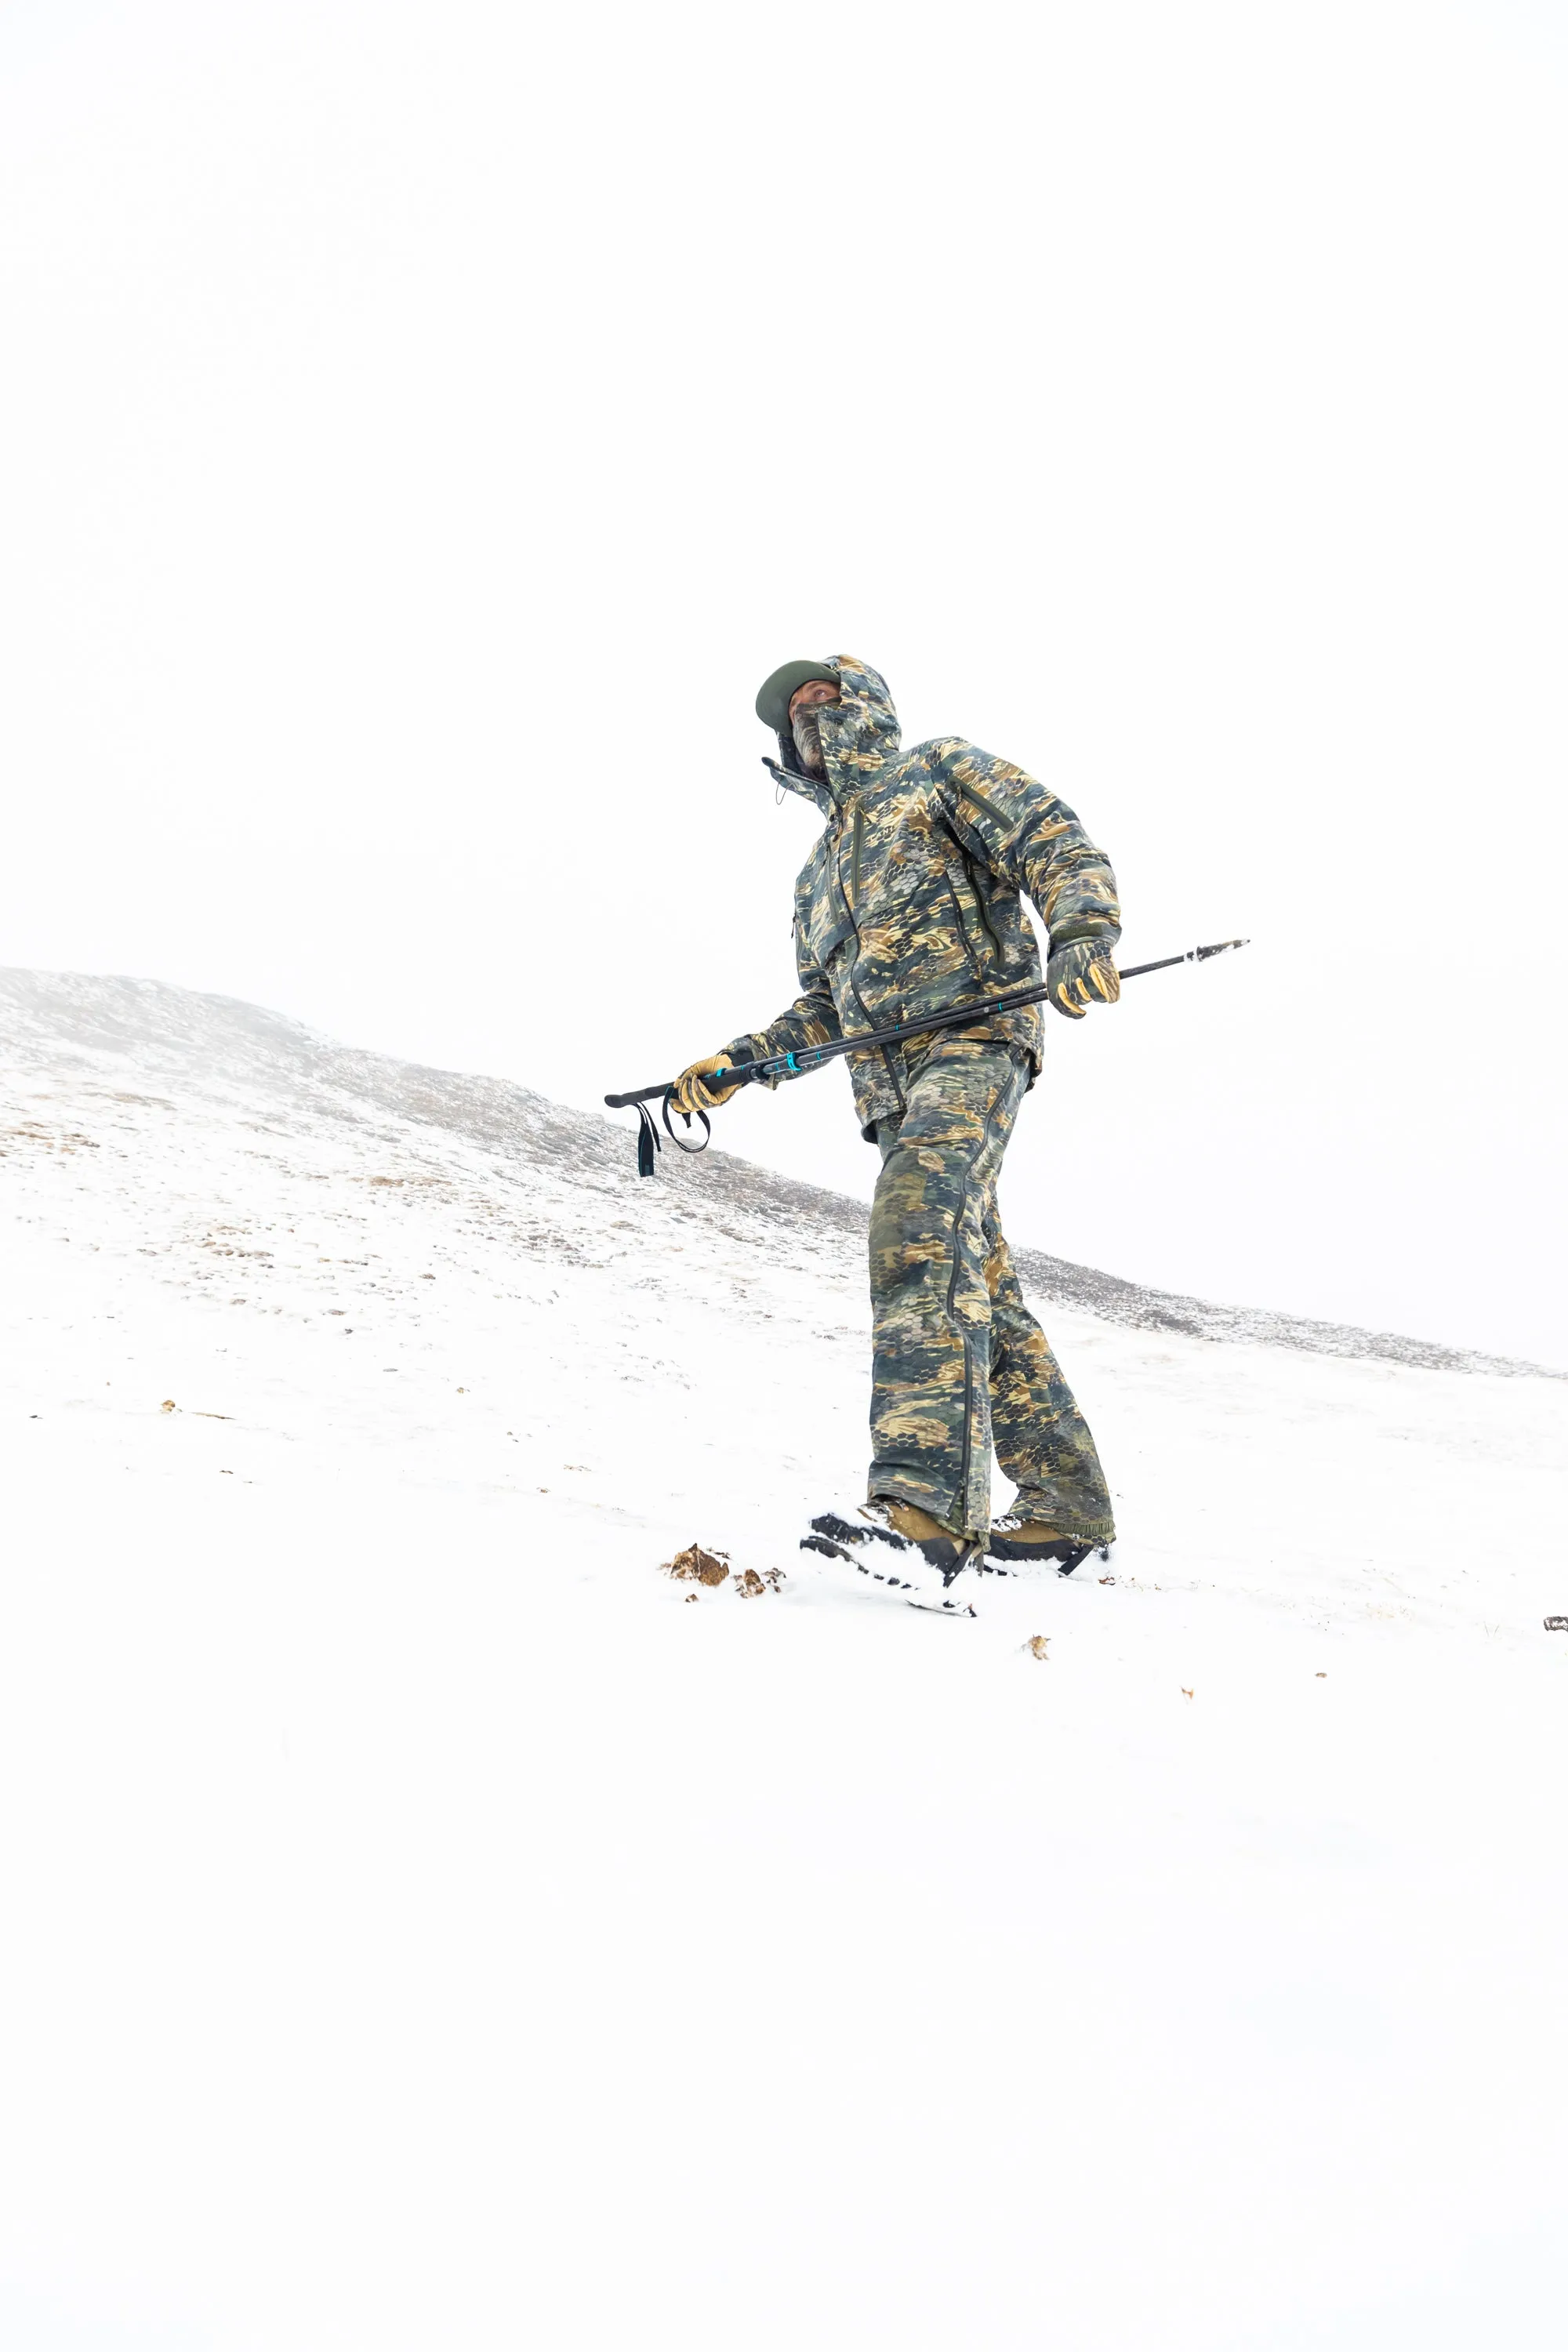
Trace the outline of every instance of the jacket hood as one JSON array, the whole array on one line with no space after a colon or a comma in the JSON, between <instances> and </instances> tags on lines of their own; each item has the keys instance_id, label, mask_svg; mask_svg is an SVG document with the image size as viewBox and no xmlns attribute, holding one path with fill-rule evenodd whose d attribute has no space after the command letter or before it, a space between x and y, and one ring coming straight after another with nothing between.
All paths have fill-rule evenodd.
<instances>
[{"instance_id":1,"label":"jacket hood","mask_svg":"<svg viewBox=\"0 0 1568 2352\"><path fill-rule=\"evenodd\" d=\"M853 791L859 781L900 751L900 737L897 712L885 680L873 667L849 656L834 656L826 664L839 683L839 703L820 705L817 712L826 772L826 781L808 776L801 770L792 734L779 733L780 762L774 770L784 786L812 801L827 816Z\"/></svg>"}]
</instances>

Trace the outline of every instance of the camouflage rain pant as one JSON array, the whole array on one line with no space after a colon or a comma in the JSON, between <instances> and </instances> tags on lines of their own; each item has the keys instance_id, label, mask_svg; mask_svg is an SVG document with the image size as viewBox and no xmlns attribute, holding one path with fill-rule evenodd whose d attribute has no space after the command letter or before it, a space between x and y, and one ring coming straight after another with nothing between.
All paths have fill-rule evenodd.
<instances>
[{"instance_id":1,"label":"camouflage rain pant","mask_svg":"<svg viewBox=\"0 0 1568 2352\"><path fill-rule=\"evenodd\" d=\"M1003 1042L942 1035L909 1056L905 1113L878 1125L882 1164L870 1216L870 1267L874 1338L870 1496L898 1497L918 1504L958 1531L981 1535L990 1528L991 1447L1019 1490L1017 1502L1054 1532L1109 1543L1114 1534L1111 1503L1093 1440L1037 1323L1026 1308L997 1218L996 1188L1003 1156L1028 1080L1024 1055Z\"/></svg>"}]
</instances>

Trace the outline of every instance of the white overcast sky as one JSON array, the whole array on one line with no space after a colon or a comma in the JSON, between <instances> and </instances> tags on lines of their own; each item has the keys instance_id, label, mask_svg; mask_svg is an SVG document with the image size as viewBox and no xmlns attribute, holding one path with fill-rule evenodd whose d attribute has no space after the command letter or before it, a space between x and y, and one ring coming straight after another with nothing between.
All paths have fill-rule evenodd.
<instances>
[{"instance_id":1,"label":"white overcast sky","mask_svg":"<svg viewBox=\"0 0 1568 2352\"><path fill-rule=\"evenodd\" d=\"M790 998L789 887L815 820L773 802L751 702L761 675L796 653L854 651L888 674L910 737L959 731L1051 782L1112 853L1124 890L1126 961L1243 931L1244 956L1134 984L1116 1012L1049 1026L1050 1064L1010 1154L1003 1203L1016 1236L1155 1283L1568 1360L1563 1243L1568 145L1563 11L1509 0L1223 5L638 6L0 0L0 738L5 814L0 962L133 972L269 1003L363 1045L511 1076L576 1103L665 1075ZM729 1112L723 1137L755 1158L866 1192L875 1172L837 1071Z\"/></svg>"}]
</instances>

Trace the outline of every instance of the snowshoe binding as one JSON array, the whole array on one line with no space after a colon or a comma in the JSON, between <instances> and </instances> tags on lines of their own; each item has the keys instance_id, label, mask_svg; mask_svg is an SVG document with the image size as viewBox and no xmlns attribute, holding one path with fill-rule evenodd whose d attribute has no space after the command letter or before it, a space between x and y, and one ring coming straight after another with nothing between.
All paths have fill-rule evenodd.
<instances>
[{"instance_id":1,"label":"snowshoe binding","mask_svg":"<svg viewBox=\"0 0 1568 2352\"><path fill-rule=\"evenodd\" d=\"M1014 1511L994 1521L985 1547L986 1558L1010 1572L1033 1566L1055 1565L1058 1574L1068 1577L1090 1555L1098 1551L1102 1560L1110 1558L1110 1543L1063 1535L1020 1511Z\"/></svg>"}]
</instances>

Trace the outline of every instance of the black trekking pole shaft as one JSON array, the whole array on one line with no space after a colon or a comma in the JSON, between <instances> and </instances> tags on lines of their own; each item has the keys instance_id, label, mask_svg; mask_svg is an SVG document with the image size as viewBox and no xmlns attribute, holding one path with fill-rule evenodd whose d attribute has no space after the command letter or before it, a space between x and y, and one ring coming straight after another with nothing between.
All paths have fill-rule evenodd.
<instances>
[{"instance_id":1,"label":"black trekking pole shaft","mask_svg":"<svg viewBox=\"0 0 1568 2352\"><path fill-rule=\"evenodd\" d=\"M911 1023L833 1040L787 1055L734 1066L710 1075L704 1083L711 1088L721 1087L727 1095L763 1072L783 1076L804 1075L845 1054L955 1028L970 1027L987 1016L1025 1008L1046 998L1044 981L1029 988L963 1006ZM1123 981L1186 962L1199 962L1248 942L1239 939L1201 946L1174 956L1121 970L1118 977ZM677 1083L672 1080L638 1090L605 1097L606 1108L622 1108L663 1099Z\"/></svg>"}]
</instances>

